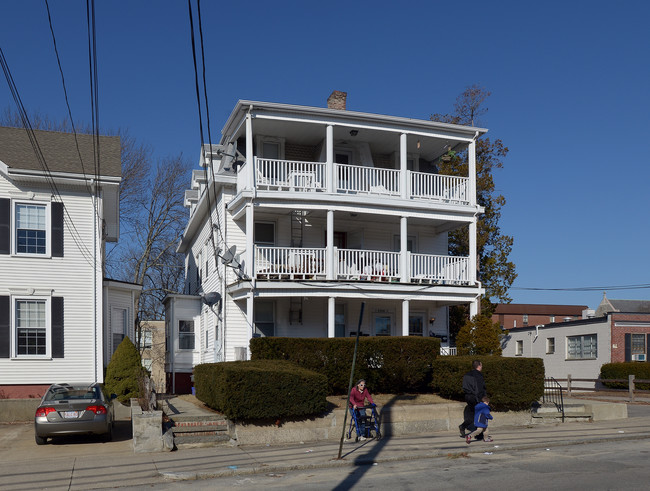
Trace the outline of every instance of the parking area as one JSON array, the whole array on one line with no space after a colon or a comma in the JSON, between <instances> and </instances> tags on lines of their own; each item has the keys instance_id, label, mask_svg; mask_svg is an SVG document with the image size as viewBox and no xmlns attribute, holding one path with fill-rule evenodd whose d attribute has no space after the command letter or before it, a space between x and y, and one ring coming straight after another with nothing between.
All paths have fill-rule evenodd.
<instances>
[{"instance_id":1,"label":"parking area","mask_svg":"<svg viewBox=\"0 0 650 491\"><path fill-rule=\"evenodd\" d=\"M44 459L55 457L73 457L93 455L107 455L126 452L133 453L131 421L125 419L115 420L113 440L109 442L102 442L101 438L89 436L62 437L49 440L47 444L40 446L35 443L33 423L22 423L0 424L0 462L5 463Z\"/></svg>"}]
</instances>

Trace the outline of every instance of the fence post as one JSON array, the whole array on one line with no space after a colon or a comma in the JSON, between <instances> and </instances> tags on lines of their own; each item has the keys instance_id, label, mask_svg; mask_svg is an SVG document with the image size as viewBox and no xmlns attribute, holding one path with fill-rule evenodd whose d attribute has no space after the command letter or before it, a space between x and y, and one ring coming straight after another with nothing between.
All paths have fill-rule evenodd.
<instances>
[{"instance_id":1,"label":"fence post","mask_svg":"<svg viewBox=\"0 0 650 491\"><path fill-rule=\"evenodd\" d=\"M635 381L635 375L631 374L627 377L629 378L628 386L629 390L630 401L634 403L635 395L634 397Z\"/></svg>"},{"instance_id":2,"label":"fence post","mask_svg":"<svg viewBox=\"0 0 650 491\"><path fill-rule=\"evenodd\" d=\"M571 397L571 374L568 374L567 377L567 396L570 397Z\"/></svg>"}]
</instances>

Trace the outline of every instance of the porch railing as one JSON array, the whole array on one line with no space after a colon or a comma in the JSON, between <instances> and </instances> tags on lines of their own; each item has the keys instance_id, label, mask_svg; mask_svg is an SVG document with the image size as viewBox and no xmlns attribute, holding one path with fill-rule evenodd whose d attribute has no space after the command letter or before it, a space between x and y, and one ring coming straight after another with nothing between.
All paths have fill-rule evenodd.
<instances>
[{"instance_id":1,"label":"porch railing","mask_svg":"<svg viewBox=\"0 0 650 491\"><path fill-rule=\"evenodd\" d=\"M255 277L261 279L327 279L327 248L300 248L255 246ZM333 279L387 282L399 282L401 278L400 252L348 249L335 249L335 264L333 272ZM449 285L459 285L470 284L468 263L468 257L463 257L417 254L410 254L410 270L406 276L414 283L435 283Z\"/></svg>"},{"instance_id":2,"label":"porch railing","mask_svg":"<svg viewBox=\"0 0 650 491\"><path fill-rule=\"evenodd\" d=\"M469 283L469 257L441 255L436 255L416 254L412 253L410 256L411 278L412 282L430 283L453 284L460 285Z\"/></svg>"},{"instance_id":3,"label":"porch railing","mask_svg":"<svg viewBox=\"0 0 650 491\"><path fill-rule=\"evenodd\" d=\"M253 184L259 190L290 191L306 192L311 191L325 192L328 188L328 173L326 163L316 162L255 158ZM365 194L392 197L401 197L401 170L369 167L334 163L334 192L348 194ZM470 178L410 171L406 171L408 188L406 194L409 198L416 199L433 200L445 203L458 204L470 204L469 188ZM246 186L248 171L245 165L238 174L238 186Z\"/></svg>"}]
</instances>

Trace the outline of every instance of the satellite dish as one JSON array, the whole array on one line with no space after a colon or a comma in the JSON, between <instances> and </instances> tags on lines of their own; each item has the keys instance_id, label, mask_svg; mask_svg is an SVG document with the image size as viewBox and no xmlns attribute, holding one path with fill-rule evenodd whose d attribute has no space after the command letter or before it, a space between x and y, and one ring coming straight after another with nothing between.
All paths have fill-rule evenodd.
<instances>
[{"instance_id":1,"label":"satellite dish","mask_svg":"<svg viewBox=\"0 0 650 491\"><path fill-rule=\"evenodd\" d=\"M211 307L221 301L221 294L217 292L211 292L201 296L201 298L202 302L210 307Z\"/></svg>"},{"instance_id":2,"label":"satellite dish","mask_svg":"<svg viewBox=\"0 0 650 491\"><path fill-rule=\"evenodd\" d=\"M223 265L224 264L229 265L233 262L236 250L236 245L234 245L225 251L221 257Z\"/></svg>"}]
</instances>

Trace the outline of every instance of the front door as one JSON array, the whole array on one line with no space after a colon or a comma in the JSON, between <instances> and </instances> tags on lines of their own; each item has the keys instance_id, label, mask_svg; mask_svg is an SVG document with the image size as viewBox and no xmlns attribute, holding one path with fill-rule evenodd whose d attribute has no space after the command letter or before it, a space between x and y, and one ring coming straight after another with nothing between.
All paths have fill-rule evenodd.
<instances>
[{"instance_id":1,"label":"front door","mask_svg":"<svg viewBox=\"0 0 650 491\"><path fill-rule=\"evenodd\" d=\"M392 330L394 322L393 315L392 313L382 313L378 312L373 314L373 318L374 336L388 336L392 335Z\"/></svg>"}]
</instances>

